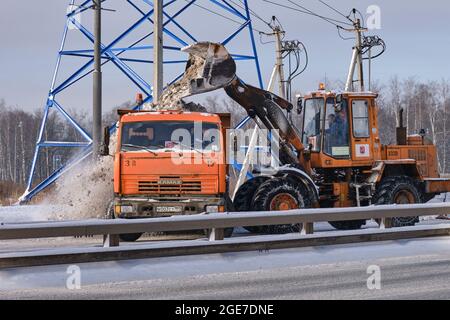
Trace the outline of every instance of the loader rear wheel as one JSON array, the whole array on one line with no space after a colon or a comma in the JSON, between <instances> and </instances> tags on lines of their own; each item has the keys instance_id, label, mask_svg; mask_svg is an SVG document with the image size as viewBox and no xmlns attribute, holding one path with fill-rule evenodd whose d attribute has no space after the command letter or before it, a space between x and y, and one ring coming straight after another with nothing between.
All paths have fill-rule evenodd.
<instances>
[{"instance_id":1,"label":"loader rear wheel","mask_svg":"<svg viewBox=\"0 0 450 320\"><path fill-rule=\"evenodd\" d=\"M242 183L241 187L238 190L234 198L233 206L236 211L253 211L252 204L252 200L255 193L258 188L261 184L269 179L269 177L259 176L246 181L243 185ZM245 229L252 233L256 233L261 232L261 227L257 226L244 226Z\"/></svg>"},{"instance_id":2,"label":"loader rear wheel","mask_svg":"<svg viewBox=\"0 0 450 320\"><path fill-rule=\"evenodd\" d=\"M422 203L423 199L422 195L412 178L407 176L394 176L390 177L387 177L382 180L377 189L372 202L377 205L400 204L407 204ZM412 226L419 221L419 217L396 217L392 218L392 227Z\"/></svg>"},{"instance_id":3,"label":"loader rear wheel","mask_svg":"<svg viewBox=\"0 0 450 320\"><path fill-rule=\"evenodd\" d=\"M304 185L297 181L288 177L279 177L277 178L273 178L263 183L257 190L252 202L254 210L259 211L273 211L288 210L311 207L312 201L307 189ZM274 225L261 227L262 231L266 233L273 233L278 234L295 232L299 232L300 228L300 224L293 224L291 225Z\"/></svg>"}]
</instances>

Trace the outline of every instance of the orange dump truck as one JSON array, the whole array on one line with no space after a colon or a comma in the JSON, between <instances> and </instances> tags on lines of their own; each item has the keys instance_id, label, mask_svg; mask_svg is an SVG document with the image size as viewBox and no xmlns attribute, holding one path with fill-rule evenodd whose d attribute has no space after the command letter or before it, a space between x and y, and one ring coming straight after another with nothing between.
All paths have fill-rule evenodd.
<instances>
[{"instance_id":1,"label":"orange dump truck","mask_svg":"<svg viewBox=\"0 0 450 320\"><path fill-rule=\"evenodd\" d=\"M114 162L114 198L110 213L116 218L141 218L196 214L206 212L224 212L229 202L226 183L226 171L224 131L230 126L230 115L179 111L138 112L124 110L119 112L118 138ZM122 240L130 241L137 240L141 234L121 235Z\"/></svg>"}]
</instances>

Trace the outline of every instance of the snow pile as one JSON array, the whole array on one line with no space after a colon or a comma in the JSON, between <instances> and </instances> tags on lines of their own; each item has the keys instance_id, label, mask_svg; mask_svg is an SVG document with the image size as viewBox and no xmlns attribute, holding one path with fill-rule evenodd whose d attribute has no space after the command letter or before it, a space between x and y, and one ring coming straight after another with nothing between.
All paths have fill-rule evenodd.
<instances>
[{"instance_id":1,"label":"snow pile","mask_svg":"<svg viewBox=\"0 0 450 320\"><path fill-rule=\"evenodd\" d=\"M51 220L52 216L48 213L64 210L63 207L52 206L32 205L27 206L0 206L0 224L5 223L13 223L34 222Z\"/></svg>"},{"instance_id":2,"label":"snow pile","mask_svg":"<svg viewBox=\"0 0 450 320\"><path fill-rule=\"evenodd\" d=\"M52 204L60 205L64 206L65 210L48 211L41 213L49 220L68 220L92 218L101 218L106 217L106 213L109 205L113 199L113 174L114 166L112 157L102 157L98 163L94 164L90 161L85 161L70 170L55 182L55 188L51 193L41 204L47 205ZM184 103L181 99L189 94L190 79L195 78L203 64L203 59L192 59L191 65L181 79L167 88L161 97L160 104L156 105L152 104L147 104L143 106L143 110L176 110L183 109L191 111L206 111L203 107L194 103ZM117 138L117 133L110 138L110 153L114 152L116 148ZM46 206L42 208L50 208Z\"/></svg>"},{"instance_id":3,"label":"snow pile","mask_svg":"<svg viewBox=\"0 0 450 320\"><path fill-rule=\"evenodd\" d=\"M55 188L49 197L48 196L42 204L56 204L65 206L65 211L53 212L47 213L50 217L58 219L70 219L101 218L106 216L107 209L113 198L113 157L103 157L95 166L91 161L87 161L73 168L68 172L57 180ZM190 95L191 81L202 77L206 51L204 47L210 45L206 43L191 49L188 66L182 78L166 88L161 96L157 105L152 103L143 105L143 110L155 111L160 110L177 110L198 111L203 112L207 110L204 107L193 102L185 103L182 99ZM117 137L115 133L110 140L110 153L115 152L117 141Z\"/></svg>"},{"instance_id":4,"label":"snow pile","mask_svg":"<svg viewBox=\"0 0 450 320\"><path fill-rule=\"evenodd\" d=\"M57 180L54 188L41 204L42 211L40 215L48 220L74 220L92 218L105 218L108 207L113 198L113 157L102 157L96 165L92 161L86 160L71 169Z\"/></svg>"}]
</instances>

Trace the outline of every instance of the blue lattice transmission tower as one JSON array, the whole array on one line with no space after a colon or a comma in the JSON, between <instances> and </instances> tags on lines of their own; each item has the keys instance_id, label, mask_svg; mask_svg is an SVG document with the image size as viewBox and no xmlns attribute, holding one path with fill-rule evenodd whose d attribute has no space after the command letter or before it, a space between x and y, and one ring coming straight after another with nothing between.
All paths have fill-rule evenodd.
<instances>
[{"instance_id":1,"label":"blue lattice transmission tower","mask_svg":"<svg viewBox=\"0 0 450 320\"><path fill-rule=\"evenodd\" d=\"M69 103L62 103L60 97L73 86L82 81L89 81L93 70L94 54L93 46L94 40L90 21L86 24L85 18L79 19L80 15L88 16L93 6L93 0L87 0L79 4L71 0L66 17L66 21L50 88L45 106L26 191L20 200L27 201L58 179L62 174L81 161L89 156L92 151L92 139L88 130L78 123L70 111L75 107ZM169 84L179 79L183 74L186 58L184 54L180 52L181 48L198 41L205 40L219 42L229 47L235 60L253 62L258 84L263 86L254 36L250 9L246 0L165 0L163 6L164 60L164 65L174 68L173 76ZM152 98L151 71L153 47L152 43L153 25L153 0L124 0L119 3L137 15L136 19L120 17L129 24L122 29L116 24L103 19L103 30L111 30L118 31L116 35L101 44L101 52L102 64L106 67L110 66L124 76L124 86L128 85L143 94L144 102L150 102ZM76 156L55 168L45 179L36 179L40 155L50 148L76 151ZM50 111L56 112L71 125L79 138L74 141L64 140L50 141L45 133ZM87 40L87 47L70 48L69 33L77 33L78 37ZM232 45L240 36L241 40L237 50L242 51L242 43L246 44L248 53L233 52ZM115 6L120 2L103 0L102 5L108 12L108 5ZM202 38L191 30L195 27L199 29L198 33L203 33ZM109 13L114 18L120 15L119 11ZM82 95L91 96L92 92L88 89ZM142 75L136 69L150 70ZM108 78L108 70L104 70L104 78ZM228 28L230 32L223 33ZM244 42L241 37L247 37ZM107 38L102 34L102 39Z\"/></svg>"}]
</instances>

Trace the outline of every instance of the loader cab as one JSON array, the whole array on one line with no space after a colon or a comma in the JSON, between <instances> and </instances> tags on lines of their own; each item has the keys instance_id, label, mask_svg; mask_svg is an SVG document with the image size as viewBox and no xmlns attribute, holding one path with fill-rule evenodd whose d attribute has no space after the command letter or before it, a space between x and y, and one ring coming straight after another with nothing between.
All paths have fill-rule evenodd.
<instances>
[{"instance_id":1,"label":"loader cab","mask_svg":"<svg viewBox=\"0 0 450 320\"><path fill-rule=\"evenodd\" d=\"M380 157L380 147L376 120L375 101L376 94L370 93L338 93L321 90L305 96L303 104L302 142L311 153L311 167L338 167L371 166L374 160Z\"/></svg>"}]
</instances>

